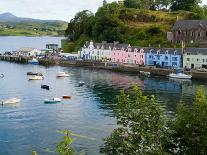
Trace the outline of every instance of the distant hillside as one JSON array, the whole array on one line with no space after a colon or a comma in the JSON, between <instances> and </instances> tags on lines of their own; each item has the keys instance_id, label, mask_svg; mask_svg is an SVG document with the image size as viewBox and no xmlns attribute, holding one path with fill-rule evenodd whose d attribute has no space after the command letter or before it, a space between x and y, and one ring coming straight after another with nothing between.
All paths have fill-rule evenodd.
<instances>
[{"instance_id":1,"label":"distant hillside","mask_svg":"<svg viewBox=\"0 0 207 155\"><path fill-rule=\"evenodd\" d=\"M10 13L2 13L4 14L0 14L0 36L12 35L19 36L23 35L26 36L34 36L49 35L56 36L63 35L65 30L67 26L67 23L63 21L57 20L42 20L38 19L26 18L18 17Z\"/></svg>"}]
</instances>

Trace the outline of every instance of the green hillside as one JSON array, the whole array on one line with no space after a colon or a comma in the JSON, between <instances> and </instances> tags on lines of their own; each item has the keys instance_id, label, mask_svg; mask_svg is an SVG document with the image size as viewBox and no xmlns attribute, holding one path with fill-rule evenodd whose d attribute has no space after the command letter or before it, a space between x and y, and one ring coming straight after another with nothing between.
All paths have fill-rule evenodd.
<instances>
[{"instance_id":1,"label":"green hillside","mask_svg":"<svg viewBox=\"0 0 207 155\"><path fill-rule=\"evenodd\" d=\"M68 52L76 51L83 45L86 40L93 40L98 42L105 41L109 42L118 41L122 43L128 43L132 45L143 46L149 46L149 45L157 47L157 46L161 45L161 47L173 47L176 45L170 44L167 40L167 32L171 31L172 28L177 18L182 19L200 19L201 17L197 14L192 12L186 11L176 11L172 12L168 11L155 11L144 9L127 8L120 4L115 3L111 3L99 8L95 15L88 11L87 10L77 13L75 17L70 22L66 31L66 34L70 40L66 46L65 51L70 51Z\"/></svg>"},{"instance_id":2,"label":"green hillside","mask_svg":"<svg viewBox=\"0 0 207 155\"><path fill-rule=\"evenodd\" d=\"M64 32L67 27L67 23L65 22L0 22L0 36L41 36L46 35L57 36L64 35Z\"/></svg>"}]
</instances>

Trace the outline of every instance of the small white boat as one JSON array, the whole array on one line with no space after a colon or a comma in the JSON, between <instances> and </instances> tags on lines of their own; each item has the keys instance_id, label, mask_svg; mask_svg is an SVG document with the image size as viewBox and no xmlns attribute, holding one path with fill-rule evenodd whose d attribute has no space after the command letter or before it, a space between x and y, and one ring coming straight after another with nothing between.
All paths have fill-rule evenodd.
<instances>
[{"instance_id":1,"label":"small white boat","mask_svg":"<svg viewBox=\"0 0 207 155\"><path fill-rule=\"evenodd\" d=\"M29 80L43 80L45 78L43 76L35 75L31 76L30 75Z\"/></svg>"},{"instance_id":2,"label":"small white boat","mask_svg":"<svg viewBox=\"0 0 207 155\"><path fill-rule=\"evenodd\" d=\"M57 77L69 77L69 74L68 74L64 72L58 72L56 76Z\"/></svg>"},{"instance_id":3,"label":"small white boat","mask_svg":"<svg viewBox=\"0 0 207 155\"><path fill-rule=\"evenodd\" d=\"M2 101L3 106L5 104L15 104L20 102L22 100L17 98L12 98L10 99L9 99Z\"/></svg>"},{"instance_id":4,"label":"small white boat","mask_svg":"<svg viewBox=\"0 0 207 155\"><path fill-rule=\"evenodd\" d=\"M4 78L4 74L0 74L0 78Z\"/></svg>"},{"instance_id":5,"label":"small white boat","mask_svg":"<svg viewBox=\"0 0 207 155\"><path fill-rule=\"evenodd\" d=\"M51 99L45 99L44 102L46 104L52 104L61 102L61 99L59 98L55 98Z\"/></svg>"},{"instance_id":6,"label":"small white boat","mask_svg":"<svg viewBox=\"0 0 207 155\"><path fill-rule=\"evenodd\" d=\"M85 85L85 82L83 81L79 81L79 85L78 86L80 87Z\"/></svg>"},{"instance_id":7,"label":"small white boat","mask_svg":"<svg viewBox=\"0 0 207 155\"><path fill-rule=\"evenodd\" d=\"M172 78L185 79L190 79L193 77L191 75L187 75L182 73L178 73L176 74L173 73L169 74L169 77Z\"/></svg>"}]
</instances>

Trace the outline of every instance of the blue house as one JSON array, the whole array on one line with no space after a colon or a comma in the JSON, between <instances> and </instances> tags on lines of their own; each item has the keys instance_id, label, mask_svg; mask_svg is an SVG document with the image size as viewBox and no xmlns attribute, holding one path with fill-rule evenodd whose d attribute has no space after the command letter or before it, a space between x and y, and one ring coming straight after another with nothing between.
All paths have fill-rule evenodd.
<instances>
[{"instance_id":1,"label":"blue house","mask_svg":"<svg viewBox=\"0 0 207 155\"><path fill-rule=\"evenodd\" d=\"M178 68L182 67L182 49L178 49L168 48L162 49L146 48L145 51L145 64L148 66L154 66L159 65L160 67L167 68Z\"/></svg>"}]
</instances>

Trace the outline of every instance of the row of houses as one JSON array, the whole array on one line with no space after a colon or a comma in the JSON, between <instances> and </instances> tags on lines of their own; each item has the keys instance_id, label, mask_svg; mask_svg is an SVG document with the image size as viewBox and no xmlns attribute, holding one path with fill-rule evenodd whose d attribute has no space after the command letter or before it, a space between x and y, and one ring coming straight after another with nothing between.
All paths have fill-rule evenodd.
<instances>
[{"instance_id":1,"label":"row of houses","mask_svg":"<svg viewBox=\"0 0 207 155\"><path fill-rule=\"evenodd\" d=\"M151 66L158 66L168 68L206 68L207 66L207 48L185 48L184 50L180 48L162 48L144 47L131 46L128 44L119 44L118 42L110 43L103 42L101 43L93 43L93 41L89 41L91 42L88 42L80 49L79 54L79 58L84 59L82 60L103 61L109 61L114 63L131 64Z\"/></svg>"}]
</instances>

